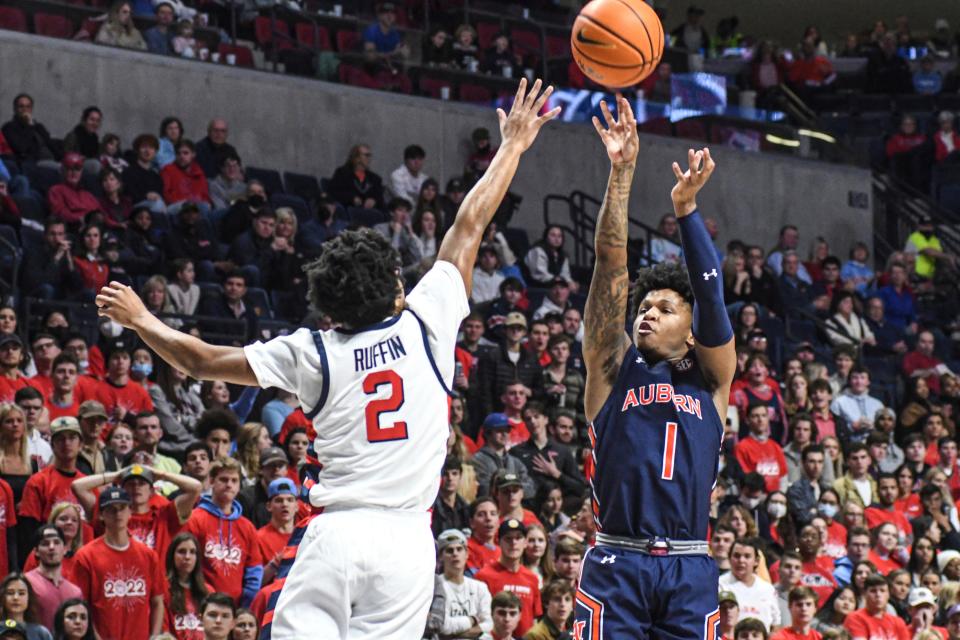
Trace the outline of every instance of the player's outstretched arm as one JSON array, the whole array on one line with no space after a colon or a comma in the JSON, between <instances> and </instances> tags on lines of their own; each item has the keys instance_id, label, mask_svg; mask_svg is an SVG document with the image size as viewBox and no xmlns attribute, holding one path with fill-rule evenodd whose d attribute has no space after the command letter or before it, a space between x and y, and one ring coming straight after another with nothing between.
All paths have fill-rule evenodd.
<instances>
[{"instance_id":1,"label":"player's outstretched arm","mask_svg":"<svg viewBox=\"0 0 960 640\"><path fill-rule=\"evenodd\" d=\"M139 297L130 287L114 281L102 288L96 298L99 315L108 317L125 327L134 330L145 343L166 362L196 379L205 380L218 380L248 386L258 386L259 382L248 363L242 348L211 345L192 336L169 327L148 311Z\"/></svg>"},{"instance_id":2,"label":"player's outstretched arm","mask_svg":"<svg viewBox=\"0 0 960 640\"><path fill-rule=\"evenodd\" d=\"M606 148L611 164L611 170L603 203L598 216L595 243L596 260L585 310L583 351L587 372L585 395L586 418L592 422L609 395L630 341L624 329L630 286L627 264L628 224L628 202L639 146L636 124L630 105L622 96L617 95L618 118L614 119L606 103L601 101L601 109L606 123L606 127L594 116L593 123Z\"/></svg>"},{"instance_id":3,"label":"player's outstretched arm","mask_svg":"<svg viewBox=\"0 0 960 640\"><path fill-rule=\"evenodd\" d=\"M696 195L709 179L716 166L707 147L699 151L688 150L688 168L684 172L675 161L672 166L677 182L670 193L680 228L684 256L695 298L693 313L693 331L695 347L702 372L713 389L714 402L722 419L725 417L730 387L737 368L733 333L724 302L722 270L714 246L697 209Z\"/></svg>"},{"instance_id":4,"label":"player's outstretched arm","mask_svg":"<svg viewBox=\"0 0 960 640\"><path fill-rule=\"evenodd\" d=\"M542 115L538 115L553 90L552 86L540 93L542 82L538 79L527 93L527 80L522 78L514 102L508 115L501 109L497 109L502 140L501 145L484 175L470 191L462 202L453 225L445 236L437 255L438 259L453 263L462 274L468 298L472 290L472 273L483 234L497 210L514 176L522 153L530 147L543 125L557 116L561 109L557 107Z\"/></svg>"}]
</instances>

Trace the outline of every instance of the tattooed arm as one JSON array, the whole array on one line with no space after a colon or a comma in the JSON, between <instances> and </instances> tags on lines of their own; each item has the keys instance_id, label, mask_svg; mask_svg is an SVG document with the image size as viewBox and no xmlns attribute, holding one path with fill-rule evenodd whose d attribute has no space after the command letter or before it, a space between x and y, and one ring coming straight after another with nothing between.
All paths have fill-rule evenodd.
<instances>
[{"instance_id":1,"label":"tattooed arm","mask_svg":"<svg viewBox=\"0 0 960 640\"><path fill-rule=\"evenodd\" d=\"M613 118L605 102L600 102L607 128L603 127L598 118L594 117L594 125L604 144L611 162L611 171L603 204L598 217L595 238L596 257L593 276L585 310L583 352L587 370L585 397L586 418L590 421L594 419L609 395L623 358L631 342L624 329L630 288L627 266L628 222L628 201L639 145L635 120L629 104L623 97L617 95L618 119Z\"/></svg>"}]
</instances>

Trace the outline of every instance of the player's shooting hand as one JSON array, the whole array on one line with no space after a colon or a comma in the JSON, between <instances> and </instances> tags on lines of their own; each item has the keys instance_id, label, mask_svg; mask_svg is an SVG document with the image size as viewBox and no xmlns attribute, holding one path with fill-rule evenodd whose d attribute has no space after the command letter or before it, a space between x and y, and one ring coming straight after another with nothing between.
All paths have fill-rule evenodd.
<instances>
[{"instance_id":1,"label":"player's shooting hand","mask_svg":"<svg viewBox=\"0 0 960 640\"><path fill-rule=\"evenodd\" d=\"M520 152L524 151L530 147L543 125L550 120L554 119L562 110L559 106L542 115L538 115L549 97L553 91L553 87L549 86L541 93L542 82L538 78L534 83L531 89L527 91L527 78L521 78L513 104L508 115L501 109L497 109L503 146L514 145Z\"/></svg>"},{"instance_id":2,"label":"player's shooting hand","mask_svg":"<svg viewBox=\"0 0 960 640\"><path fill-rule=\"evenodd\" d=\"M601 100L600 106L606 125L606 129L595 115L592 119L593 124L605 146L612 164L635 164L639 149L639 140L637 132L637 124L630 104L619 92L616 97L617 107L617 119L614 118L606 102Z\"/></svg>"},{"instance_id":3,"label":"player's shooting hand","mask_svg":"<svg viewBox=\"0 0 960 640\"><path fill-rule=\"evenodd\" d=\"M698 151L688 149L688 167L686 171L682 171L679 164L674 162L671 167L678 181L671 191L676 217L682 217L688 215L697 209L696 195L709 179L716 165L711 156L708 147Z\"/></svg>"},{"instance_id":4,"label":"player's shooting hand","mask_svg":"<svg viewBox=\"0 0 960 640\"><path fill-rule=\"evenodd\" d=\"M98 315L108 317L126 328L135 329L138 323L149 314L141 299L130 286L114 281L101 289L95 300L98 310Z\"/></svg>"}]
</instances>

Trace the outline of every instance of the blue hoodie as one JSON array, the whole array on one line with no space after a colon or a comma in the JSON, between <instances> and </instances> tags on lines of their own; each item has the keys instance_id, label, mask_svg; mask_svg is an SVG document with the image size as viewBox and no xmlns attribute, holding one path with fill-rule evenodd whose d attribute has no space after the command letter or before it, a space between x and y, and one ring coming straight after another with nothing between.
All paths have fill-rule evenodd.
<instances>
[{"instance_id":1,"label":"blue hoodie","mask_svg":"<svg viewBox=\"0 0 960 640\"><path fill-rule=\"evenodd\" d=\"M232 511L229 515L223 513L209 495L203 495L200 499L196 509L200 509L219 519L218 534L220 544L229 547L233 540L233 533L234 523L242 517L242 507L238 501L234 499ZM262 564L244 568L243 579L243 588L240 606L248 607L261 587L263 569ZM227 525L225 539L223 524L225 520Z\"/></svg>"}]
</instances>

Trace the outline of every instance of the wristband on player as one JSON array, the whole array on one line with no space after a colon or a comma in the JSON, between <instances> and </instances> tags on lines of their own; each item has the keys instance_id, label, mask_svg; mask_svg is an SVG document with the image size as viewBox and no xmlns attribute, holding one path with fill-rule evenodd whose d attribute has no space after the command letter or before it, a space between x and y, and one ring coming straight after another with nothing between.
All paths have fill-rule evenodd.
<instances>
[{"instance_id":1,"label":"wristband on player","mask_svg":"<svg viewBox=\"0 0 960 640\"><path fill-rule=\"evenodd\" d=\"M724 301L722 272L713 243L698 210L678 220L684 257L695 299L693 307L693 334L699 343L707 347L718 347L728 342L733 336L733 332L726 309Z\"/></svg>"}]
</instances>

